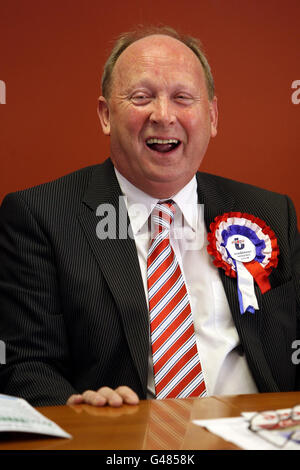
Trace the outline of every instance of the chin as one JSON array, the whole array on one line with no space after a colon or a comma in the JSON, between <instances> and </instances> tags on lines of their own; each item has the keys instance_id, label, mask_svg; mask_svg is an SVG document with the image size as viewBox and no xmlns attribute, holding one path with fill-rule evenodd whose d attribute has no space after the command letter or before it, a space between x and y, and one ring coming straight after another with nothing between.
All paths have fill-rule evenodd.
<instances>
[{"instance_id":1,"label":"chin","mask_svg":"<svg viewBox=\"0 0 300 470\"><path fill-rule=\"evenodd\" d=\"M182 174L178 174L174 175L167 174L165 175L161 174L159 175L152 175L152 177L147 179L147 192L158 197L168 197L173 195L180 191L188 182L192 179L193 175L187 175L183 176Z\"/></svg>"},{"instance_id":2,"label":"chin","mask_svg":"<svg viewBox=\"0 0 300 470\"><path fill-rule=\"evenodd\" d=\"M158 171L149 175L148 176L149 181L153 181L153 183L174 183L179 180L183 177L182 173L177 174L179 173L178 172L174 173L172 171L165 168L163 168Z\"/></svg>"}]
</instances>

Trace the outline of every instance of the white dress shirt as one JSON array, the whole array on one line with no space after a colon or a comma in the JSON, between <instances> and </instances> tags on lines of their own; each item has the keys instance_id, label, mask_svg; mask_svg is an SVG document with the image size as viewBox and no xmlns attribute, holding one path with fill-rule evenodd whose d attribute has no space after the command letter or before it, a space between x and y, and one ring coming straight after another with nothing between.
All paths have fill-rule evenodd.
<instances>
[{"instance_id":1,"label":"white dress shirt","mask_svg":"<svg viewBox=\"0 0 300 470\"><path fill-rule=\"evenodd\" d=\"M176 204L176 213L170 231L170 242L173 248L184 277L190 301L194 324L197 347L206 385L207 395L215 395L257 393L257 388L248 367L245 356L240 355L238 347L240 343L238 334L234 324L223 286L217 269L214 265L211 257L207 252L207 235L203 217L202 207L198 204L197 181L195 176L180 192L170 197ZM125 198L131 226L136 245L146 298L148 305L147 272L147 255L151 240L149 217L158 200L145 193L134 186L115 169L116 175L123 194ZM150 336L149 331L149 353L148 398L155 396Z\"/></svg>"}]
</instances>

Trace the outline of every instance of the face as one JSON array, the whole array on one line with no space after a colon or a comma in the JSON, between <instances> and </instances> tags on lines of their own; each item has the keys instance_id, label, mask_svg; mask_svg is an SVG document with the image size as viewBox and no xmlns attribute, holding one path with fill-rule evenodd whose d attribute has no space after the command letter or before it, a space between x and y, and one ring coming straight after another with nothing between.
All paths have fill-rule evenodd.
<instances>
[{"instance_id":1,"label":"face","mask_svg":"<svg viewBox=\"0 0 300 470\"><path fill-rule=\"evenodd\" d=\"M198 169L206 151L210 138L215 136L217 131L217 107L216 98L209 102L203 68L200 62L192 50L176 39L161 35L153 35L139 40L132 44L121 54L116 63L113 72L111 93L108 100L101 96L99 100L99 116L104 134L110 136L111 158L118 171L137 187L154 197L161 198L171 197L190 181Z\"/></svg>"}]
</instances>

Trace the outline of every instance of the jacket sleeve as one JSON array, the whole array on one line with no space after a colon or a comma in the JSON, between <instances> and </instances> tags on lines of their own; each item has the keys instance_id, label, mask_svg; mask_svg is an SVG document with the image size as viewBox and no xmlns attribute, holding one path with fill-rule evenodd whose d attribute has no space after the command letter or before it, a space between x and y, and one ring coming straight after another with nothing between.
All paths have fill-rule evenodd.
<instances>
[{"instance_id":1,"label":"jacket sleeve","mask_svg":"<svg viewBox=\"0 0 300 470\"><path fill-rule=\"evenodd\" d=\"M54 254L49 240L20 193L7 195L0 209L0 338L5 344L5 364L0 365L0 392L21 397L36 406L64 404L70 395L78 392L71 386L72 375L66 331L60 305L59 282L56 270Z\"/></svg>"}]
</instances>

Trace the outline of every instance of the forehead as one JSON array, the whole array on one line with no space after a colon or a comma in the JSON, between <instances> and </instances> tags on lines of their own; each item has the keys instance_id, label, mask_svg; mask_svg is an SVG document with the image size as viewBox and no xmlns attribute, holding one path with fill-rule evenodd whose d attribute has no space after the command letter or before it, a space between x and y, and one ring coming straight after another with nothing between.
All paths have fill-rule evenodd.
<instances>
[{"instance_id":1,"label":"forehead","mask_svg":"<svg viewBox=\"0 0 300 470\"><path fill-rule=\"evenodd\" d=\"M200 61L192 50L180 41L174 38L163 35L153 35L141 39L128 46L118 59L115 65L113 74L115 79L120 83L124 83L132 78L136 79L140 76L143 77L149 73L154 73L157 75L162 75L170 70L177 75L182 74L189 76L193 79L204 79L204 72Z\"/></svg>"}]
</instances>

